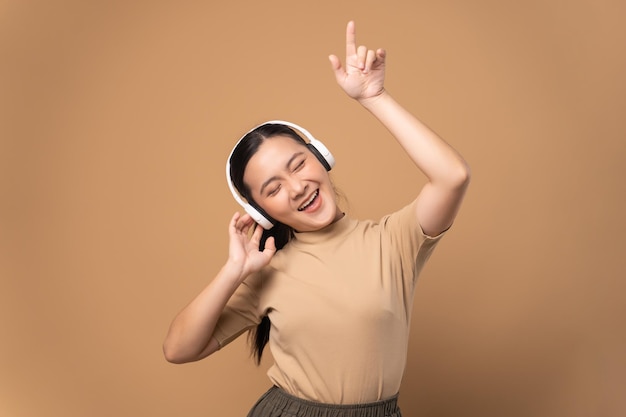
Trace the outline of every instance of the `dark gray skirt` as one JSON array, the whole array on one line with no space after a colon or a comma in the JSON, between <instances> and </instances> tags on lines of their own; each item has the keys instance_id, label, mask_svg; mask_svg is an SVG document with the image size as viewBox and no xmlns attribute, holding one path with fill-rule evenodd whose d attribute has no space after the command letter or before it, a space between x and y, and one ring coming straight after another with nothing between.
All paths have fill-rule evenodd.
<instances>
[{"instance_id":1,"label":"dark gray skirt","mask_svg":"<svg viewBox=\"0 0 626 417\"><path fill-rule=\"evenodd\" d=\"M402 417L397 402L397 395L391 398L386 400L369 403L349 405L343 405L325 404L301 399L291 395L277 387L272 387L260 398L248 414L248 417Z\"/></svg>"}]
</instances>

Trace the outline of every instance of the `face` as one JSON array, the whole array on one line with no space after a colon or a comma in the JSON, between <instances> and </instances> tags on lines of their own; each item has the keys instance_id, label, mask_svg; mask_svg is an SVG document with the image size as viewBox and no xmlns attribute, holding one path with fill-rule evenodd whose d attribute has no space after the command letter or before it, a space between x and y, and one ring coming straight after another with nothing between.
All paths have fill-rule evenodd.
<instances>
[{"instance_id":1,"label":"face","mask_svg":"<svg viewBox=\"0 0 626 417\"><path fill-rule=\"evenodd\" d=\"M341 217L342 214L337 205L336 196L327 171L307 147L288 137L277 136L265 140L249 161L244 173L244 181L249 190L254 201L276 220L289 226L300 232L319 230Z\"/></svg>"}]
</instances>

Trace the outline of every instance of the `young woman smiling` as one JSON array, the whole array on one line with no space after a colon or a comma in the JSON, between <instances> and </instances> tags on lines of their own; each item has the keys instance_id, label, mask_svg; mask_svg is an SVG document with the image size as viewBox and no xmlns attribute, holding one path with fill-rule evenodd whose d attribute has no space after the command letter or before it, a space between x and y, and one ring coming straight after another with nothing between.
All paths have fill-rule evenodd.
<instances>
[{"instance_id":1,"label":"young woman smiling","mask_svg":"<svg viewBox=\"0 0 626 417\"><path fill-rule=\"evenodd\" d=\"M303 128L288 122L267 122L246 133L237 143L228 160L227 173L233 195L245 208L246 214L234 213L229 225L229 256L219 273L174 319L164 342L166 360L176 363L195 361L211 355L246 331L254 331L256 356L259 361L265 345L269 343L275 363L267 373L273 387L262 396L249 413L249 417L279 416L400 417L397 398L405 365L414 289L418 275L445 231L450 228L461 205L470 177L468 165L456 151L398 103L384 88L386 51L356 46L354 22L347 24L345 66L335 54L329 57L338 85L366 109L388 129L428 180L410 203L377 221L352 219L344 215L337 202L336 193L328 173L334 163L333 155Z\"/></svg>"}]
</instances>

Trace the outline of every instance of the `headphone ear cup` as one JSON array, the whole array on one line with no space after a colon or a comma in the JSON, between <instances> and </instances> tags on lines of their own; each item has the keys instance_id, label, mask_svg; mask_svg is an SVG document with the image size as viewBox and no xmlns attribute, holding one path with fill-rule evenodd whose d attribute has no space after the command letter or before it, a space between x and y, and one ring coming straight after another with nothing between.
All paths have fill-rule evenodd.
<instances>
[{"instance_id":1,"label":"headphone ear cup","mask_svg":"<svg viewBox=\"0 0 626 417\"><path fill-rule=\"evenodd\" d=\"M253 220L266 230L271 229L274 225L275 221L261 208L255 205L249 204L245 204L243 207L246 212L251 216Z\"/></svg>"},{"instance_id":2,"label":"headphone ear cup","mask_svg":"<svg viewBox=\"0 0 626 417\"><path fill-rule=\"evenodd\" d=\"M309 149L317 158L324 167L329 171L333 168L335 164L335 160L333 155L323 143L316 139L311 137L310 142L306 145Z\"/></svg>"}]
</instances>

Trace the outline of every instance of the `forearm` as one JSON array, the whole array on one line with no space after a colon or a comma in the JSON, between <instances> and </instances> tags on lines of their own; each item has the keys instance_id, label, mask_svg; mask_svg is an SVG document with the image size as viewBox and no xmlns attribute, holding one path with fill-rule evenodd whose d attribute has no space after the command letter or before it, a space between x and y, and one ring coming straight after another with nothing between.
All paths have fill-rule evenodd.
<instances>
[{"instance_id":1,"label":"forearm","mask_svg":"<svg viewBox=\"0 0 626 417\"><path fill-rule=\"evenodd\" d=\"M237 288L241 281L234 270L227 263L217 275L198 296L189 303L174 319L171 324L163 345L164 354L167 360L174 363L183 363L201 359L205 350L208 346L215 329L216 324L226 304Z\"/></svg>"},{"instance_id":2,"label":"forearm","mask_svg":"<svg viewBox=\"0 0 626 417\"><path fill-rule=\"evenodd\" d=\"M466 183L469 176L469 169L465 161L460 154L456 151L433 131L399 104L388 92L385 91L378 96L358 101L388 129L407 153L411 159L433 184L448 187L457 187Z\"/></svg>"}]
</instances>

